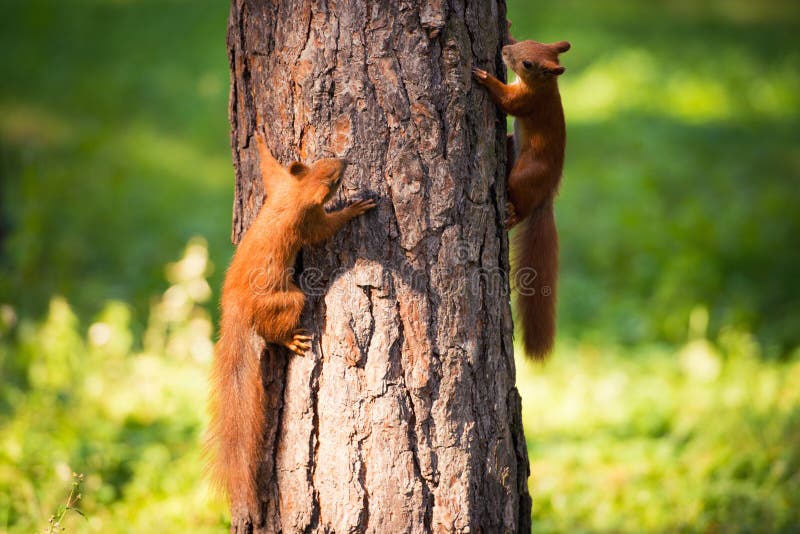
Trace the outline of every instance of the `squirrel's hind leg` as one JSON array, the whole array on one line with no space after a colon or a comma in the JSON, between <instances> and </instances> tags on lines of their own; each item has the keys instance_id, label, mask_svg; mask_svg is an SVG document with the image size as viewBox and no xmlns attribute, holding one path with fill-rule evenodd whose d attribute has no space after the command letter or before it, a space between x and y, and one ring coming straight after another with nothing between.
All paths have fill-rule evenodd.
<instances>
[{"instance_id":1,"label":"squirrel's hind leg","mask_svg":"<svg viewBox=\"0 0 800 534\"><path fill-rule=\"evenodd\" d=\"M271 292L267 294L258 296L256 307L257 312L256 316L255 327L258 332L267 342L283 344L292 341L300 322L300 318L305 304L305 296L294 284L290 284L286 290Z\"/></svg>"},{"instance_id":2,"label":"squirrel's hind leg","mask_svg":"<svg viewBox=\"0 0 800 534\"><path fill-rule=\"evenodd\" d=\"M552 198L556 190L559 176L553 172L546 162L537 161L529 151L524 151L514 165L508 179L508 199L513 205L518 220L523 220L536 209L543 205L545 201Z\"/></svg>"}]
</instances>

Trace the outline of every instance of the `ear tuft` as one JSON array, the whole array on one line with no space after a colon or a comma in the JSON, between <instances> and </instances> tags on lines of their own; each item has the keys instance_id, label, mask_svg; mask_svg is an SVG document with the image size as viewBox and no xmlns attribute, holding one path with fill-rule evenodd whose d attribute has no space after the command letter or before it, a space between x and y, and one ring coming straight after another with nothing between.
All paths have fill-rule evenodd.
<instances>
[{"instance_id":1,"label":"ear tuft","mask_svg":"<svg viewBox=\"0 0 800 534\"><path fill-rule=\"evenodd\" d=\"M553 43L550 45L558 54L563 53L567 51L571 48L571 44L567 41L558 41L560 42Z\"/></svg>"},{"instance_id":2,"label":"ear tuft","mask_svg":"<svg viewBox=\"0 0 800 534\"><path fill-rule=\"evenodd\" d=\"M308 173L310 169L304 164L300 162L296 161L290 164L288 169L290 174L298 178L302 178Z\"/></svg>"}]
</instances>

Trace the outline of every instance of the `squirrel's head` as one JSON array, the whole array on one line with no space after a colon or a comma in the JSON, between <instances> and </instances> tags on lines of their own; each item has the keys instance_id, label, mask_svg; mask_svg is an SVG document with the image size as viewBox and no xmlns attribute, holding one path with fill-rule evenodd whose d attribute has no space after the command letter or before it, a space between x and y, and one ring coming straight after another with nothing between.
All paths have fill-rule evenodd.
<instances>
[{"instance_id":1,"label":"squirrel's head","mask_svg":"<svg viewBox=\"0 0 800 534\"><path fill-rule=\"evenodd\" d=\"M566 70L560 65L558 55L570 49L570 42L564 41L548 44L528 40L505 46L502 50L503 62L518 75L516 76L527 85L534 87L554 80Z\"/></svg>"},{"instance_id":2,"label":"squirrel's head","mask_svg":"<svg viewBox=\"0 0 800 534\"><path fill-rule=\"evenodd\" d=\"M346 160L335 158L325 158L317 161L310 166L294 161L288 168L289 173L299 181L304 197L313 204L323 204L329 200L337 190L347 164Z\"/></svg>"}]
</instances>

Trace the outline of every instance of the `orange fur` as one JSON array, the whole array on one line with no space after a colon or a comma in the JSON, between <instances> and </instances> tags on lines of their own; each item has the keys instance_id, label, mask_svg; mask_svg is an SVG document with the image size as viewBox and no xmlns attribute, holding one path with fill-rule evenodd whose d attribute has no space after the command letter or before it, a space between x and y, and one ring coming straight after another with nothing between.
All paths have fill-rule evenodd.
<instances>
[{"instance_id":1,"label":"orange fur","mask_svg":"<svg viewBox=\"0 0 800 534\"><path fill-rule=\"evenodd\" d=\"M266 198L255 220L242 239L227 271L222 291L220 335L211 372L210 425L207 441L212 479L229 496L232 512L258 518L260 514L257 492L256 471L266 423L265 394L261 378L258 353L251 343L251 331L257 333L268 343L279 344L301 355L309 348L310 337L298 329L305 299L303 293L292 281L290 272L301 246L322 241L333 236L346 222L375 206L373 200L359 201L339 211L327 213L322 206L335 192L346 164L340 159L321 159L310 167L297 162L284 169L271 155L261 134L256 139Z\"/></svg>"},{"instance_id":2,"label":"orange fur","mask_svg":"<svg viewBox=\"0 0 800 534\"><path fill-rule=\"evenodd\" d=\"M487 88L492 99L507 113L515 117L515 134L509 141L508 184L509 206L508 228L521 223L515 243L516 255L515 279L517 283L519 313L522 321L524 345L527 353L541 359L552 350L556 327L556 288L558 272L558 241L555 223L553 203L562 176L566 138L565 120L556 78L566 70L560 65L558 55L570 49L570 44L565 41L549 44L532 41L515 42L502 49L503 60L517 75L518 83L505 84L481 68L472 70L476 80ZM531 275L535 276L531 285Z\"/></svg>"}]
</instances>

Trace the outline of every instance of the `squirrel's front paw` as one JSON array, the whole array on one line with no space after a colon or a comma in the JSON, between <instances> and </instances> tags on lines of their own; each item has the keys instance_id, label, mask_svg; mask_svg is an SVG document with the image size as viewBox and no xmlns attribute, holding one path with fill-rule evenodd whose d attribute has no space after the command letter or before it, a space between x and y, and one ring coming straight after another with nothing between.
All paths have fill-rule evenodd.
<instances>
[{"instance_id":1,"label":"squirrel's front paw","mask_svg":"<svg viewBox=\"0 0 800 534\"><path fill-rule=\"evenodd\" d=\"M504 227L506 231L510 230L514 226L520 221L516 213L516 211L512 203L508 202L507 205L507 217L504 224Z\"/></svg>"},{"instance_id":2,"label":"squirrel's front paw","mask_svg":"<svg viewBox=\"0 0 800 534\"><path fill-rule=\"evenodd\" d=\"M291 339L285 341L281 344L298 355L304 356L306 351L312 347L309 343L306 343L312 339L312 337L309 332L301 329L296 331L293 335Z\"/></svg>"},{"instance_id":3,"label":"squirrel's front paw","mask_svg":"<svg viewBox=\"0 0 800 534\"><path fill-rule=\"evenodd\" d=\"M477 67L472 69L472 71L473 77L479 81L484 81L489 78L489 73L486 71Z\"/></svg>"},{"instance_id":4,"label":"squirrel's front paw","mask_svg":"<svg viewBox=\"0 0 800 534\"><path fill-rule=\"evenodd\" d=\"M352 217L358 216L373 208L377 206L377 203L372 199L368 199L366 200L361 200L351 204L348 208L354 216Z\"/></svg>"}]
</instances>

